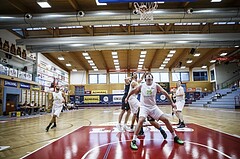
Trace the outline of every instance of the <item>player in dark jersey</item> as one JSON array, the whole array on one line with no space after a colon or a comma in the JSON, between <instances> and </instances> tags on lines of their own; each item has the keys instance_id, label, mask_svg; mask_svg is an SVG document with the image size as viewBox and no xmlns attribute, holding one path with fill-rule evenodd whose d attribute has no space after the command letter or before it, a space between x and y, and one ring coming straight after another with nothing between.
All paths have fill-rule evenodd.
<instances>
[{"instance_id":1,"label":"player in dark jersey","mask_svg":"<svg viewBox=\"0 0 240 159\"><path fill-rule=\"evenodd\" d=\"M122 104L121 108L122 110L120 114L119 115L117 127L119 131L129 130L130 128L127 127L127 122L129 117L131 113L129 104L127 103L129 102L125 103L125 99L127 96L129 91L130 85L132 79L131 77L127 77L126 79L125 77L125 83L124 94L122 100ZM127 113L125 117L125 119L123 127L121 125L122 118L125 112Z\"/></svg>"}]
</instances>

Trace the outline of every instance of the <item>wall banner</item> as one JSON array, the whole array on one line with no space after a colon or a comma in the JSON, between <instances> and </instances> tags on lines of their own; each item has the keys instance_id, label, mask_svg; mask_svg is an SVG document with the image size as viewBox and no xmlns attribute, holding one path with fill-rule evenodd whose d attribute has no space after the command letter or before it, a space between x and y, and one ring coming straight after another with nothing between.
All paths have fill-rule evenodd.
<instances>
[{"instance_id":1,"label":"wall banner","mask_svg":"<svg viewBox=\"0 0 240 159\"><path fill-rule=\"evenodd\" d=\"M93 90L92 89L91 94L107 94L107 90Z\"/></svg>"},{"instance_id":2,"label":"wall banner","mask_svg":"<svg viewBox=\"0 0 240 159\"><path fill-rule=\"evenodd\" d=\"M116 95L117 96L113 96L113 102L122 102L122 99L123 95L120 96Z\"/></svg>"},{"instance_id":3,"label":"wall banner","mask_svg":"<svg viewBox=\"0 0 240 159\"><path fill-rule=\"evenodd\" d=\"M15 87L17 87L17 82L12 81L8 80L5 80L4 82L4 86Z\"/></svg>"},{"instance_id":4,"label":"wall banner","mask_svg":"<svg viewBox=\"0 0 240 159\"><path fill-rule=\"evenodd\" d=\"M100 103L100 96L84 96L84 103Z\"/></svg>"},{"instance_id":5,"label":"wall banner","mask_svg":"<svg viewBox=\"0 0 240 159\"><path fill-rule=\"evenodd\" d=\"M124 90L112 90L112 94L124 94Z\"/></svg>"},{"instance_id":6,"label":"wall banner","mask_svg":"<svg viewBox=\"0 0 240 159\"><path fill-rule=\"evenodd\" d=\"M20 88L29 89L30 89L30 84L22 83L20 83Z\"/></svg>"}]
</instances>

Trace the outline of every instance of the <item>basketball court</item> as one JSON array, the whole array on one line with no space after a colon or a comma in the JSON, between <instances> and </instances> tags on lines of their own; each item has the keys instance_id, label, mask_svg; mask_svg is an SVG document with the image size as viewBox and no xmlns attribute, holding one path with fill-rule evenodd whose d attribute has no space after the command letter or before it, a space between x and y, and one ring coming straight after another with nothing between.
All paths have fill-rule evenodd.
<instances>
[{"instance_id":1,"label":"basketball court","mask_svg":"<svg viewBox=\"0 0 240 159\"><path fill-rule=\"evenodd\" d=\"M164 140L159 131L151 126L145 126L144 128L145 136L139 136L137 142L139 149L137 150L131 150L130 145L133 133L125 132L120 132L113 126L83 126L53 142L23 157L24 159L37 158L46 159L55 158L62 159L75 158L88 159L93 158L104 159L135 158L137 159L144 158L216 158L220 159L227 158L231 158L235 159L240 158L239 148L240 146L240 138L226 134L195 124L187 124L187 127L178 129L175 124L174 127L178 136L185 141L184 145L175 144L172 136L163 124L162 128L166 131L168 136L166 140Z\"/></svg>"},{"instance_id":2,"label":"basketball court","mask_svg":"<svg viewBox=\"0 0 240 159\"><path fill-rule=\"evenodd\" d=\"M18 97L25 97L21 99L37 102L36 107L45 97L45 109L48 105L45 85L50 87L57 82L65 84L74 89L66 90L66 95L72 95L75 110L63 112L61 116L57 121L57 127L46 132L46 127L52 117L48 114L33 114L23 117L17 115L0 119L1 128L0 135L0 159L13 159L17 158L26 159L230 159L240 159L240 120L239 104L230 111L224 108L213 109L217 104L210 107L208 102L200 107L190 107L183 109L185 128L177 128L177 124L172 124L177 134L184 142L184 146L174 143L173 137L164 124L160 123L167 134L167 139L163 139L160 131L147 123L144 127L144 136L138 136L137 142L138 150L133 150L129 147L134 134L126 131L121 132L116 128L122 100L122 82L115 81L111 82L111 73L119 73L118 80L123 72L128 74L135 70L142 72L147 70L157 74L160 82L170 87L179 79L190 83L184 85L189 92L189 103L201 97L199 92L211 92L221 84L230 83L224 70L228 70L235 79L240 69L234 70L239 67L240 23L240 5L237 0L226 0L221 3L211 4L210 0L143 0L95 0L87 0L52 1L53 9L42 9L37 6L36 1L26 2L28 0L12 0L3 2L0 9L4 15L0 17L3 30L7 29L7 34L0 38L8 43L12 41L17 41L12 46L8 44L8 51L2 51L2 63L9 65L3 68L10 69L19 68L18 64L26 63L26 51L22 60L16 51L11 51L15 46L24 45L23 50L38 54L42 52L45 57L41 60L38 56L29 61L32 67L25 71L28 65L23 67L21 72L8 74L12 77L1 77L0 82L2 90L2 105L5 106L8 100L11 107L13 101L18 104ZM162 102L161 96L157 96L158 103L165 112L171 113L173 108L161 106L169 103ZM60 71L46 62L46 58L69 73L59 74L54 75ZM33 80L26 81L27 72L33 72L31 78L37 76L39 83L33 83ZM104 7L99 7L97 3L111 3ZM13 34L13 38L7 35L10 30ZM223 63L225 68L214 66ZM231 61L237 62L236 66L231 66ZM70 74L74 70L81 71L78 73ZM166 76L168 72L167 80L159 78ZM239 102L239 94L234 100ZM173 121L175 116L168 115ZM162 70L154 72L157 68ZM221 77L216 75L221 72ZM222 52L228 55L222 56ZM65 58L65 61L58 58ZM193 73L198 73L194 77ZM21 73L24 78L20 78ZM120 60L115 63L116 59Z\"/></svg>"}]
</instances>

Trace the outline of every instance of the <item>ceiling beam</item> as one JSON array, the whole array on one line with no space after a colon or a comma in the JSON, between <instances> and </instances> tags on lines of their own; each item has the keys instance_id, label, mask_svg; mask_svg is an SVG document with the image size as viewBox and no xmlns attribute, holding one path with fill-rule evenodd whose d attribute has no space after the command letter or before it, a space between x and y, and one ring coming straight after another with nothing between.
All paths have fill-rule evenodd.
<instances>
[{"instance_id":1,"label":"ceiling beam","mask_svg":"<svg viewBox=\"0 0 240 159\"><path fill-rule=\"evenodd\" d=\"M150 64L148 68L148 70L152 68L153 63L155 63L157 58L157 54L161 52L160 51L159 49L156 49L154 53L153 58L151 60Z\"/></svg>"},{"instance_id":2,"label":"ceiling beam","mask_svg":"<svg viewBox=\"0 0 240 159\"><path fill-rule=\"evenodd\" d=\"M165 31L162 26L161 27L158 23L154 25L156 26L156 27L163 32L165 32Z\"/></svg>"},{"instance_id":3,"label":"ceiling beam","mask_svg":"<svg viewBox=\"0 0 240 159\"><path fill-rule=\"evenodd\" d=\"M191 2L187 2L183 3L183 8L187 7L187 5Z\"/></svg>"},{"instance_id":4,"label":"ceiling beam","mask_svg":"<svg viewBox=\"0 0 240 159\"><path fill-rule=\"evenodd\" d=\"M93 35L93 28L92 28L88 26L83 26L83 28L88 34Z\"/></svg>"},{"instance_id":5,"label":"ceiling beam","mask_svg":"<svg viewBox=\"0 0 240 159\"><path fill-rule=\"evenodd\" d=\"M112 25L127 24L131 25L133 23L137 24L143 22L136 16L130 16L132 13L127 10L111 10L115 14L110 16L108 15L100 15L98 14L105 11L103 10L99 11L86 11L85 14L88 15L81 18L81 21L76 15L76 11L72 12L54 12L62 18L57 18L54 16L48 16L52 14L51 12L47 13L47 12L36 14L32 13L34 18L31 19L31 23L33 27L60 27L63 23L67 26L75 26L79 24L83 26L96 25ZM196 22L194 23L214 22L223 20L224 21L230 21L228 22L234 21L238 22L240 18L239 16L239 11L237 7L233 8L211 8L211 11L201 12L199 13L195 12L190 16L184 16L184 9L179 9L167 10L163 13L158 13L154 14L155 18L150 22L154 24L159 22L164 23L179 23L179 20L181 20L185 23L189 23ZM19 2L16 0L11 0L11 4L18 8L22 13L18 14L13 15L11 14L8 15L14 18L8 19L1 19L0 26L1 29L5 29L16 28L20 27L23 28L29 27L26 22L22 20L23 15L21 14L27 12L27 11L31 12ZM194 8L194 10L200 10L203 8ZM73 3L77 0L68 0ZM77 3L74 8L78 9ZM47 23L42 23L43 21L47 21ZM179 19L180 14L181 18Z\"/></svg>"},{"instance_id":6,"label":"ceiling beam","mask_svg":"<svg viewBox=\"0 0 240 159\"><path fill-rule=\"evenodd\" d=\"M127 26L128 34L132 33L131 32L131 26L129 25Z\"/></svg>"},{"instance_id":7,"label":"ceiling beam","mask_svg":"<svg viewBox=\"0 0 240 159\"><path fill-rule=\"evenodd\" d=\"M68 72L69 70L67 67L54 58L51 54L47 53L43 53L43 55L49 59L51 61L64 70Z\"/></svg>"},{"instance_id":8,"label":"ceiling beam","mask_svg":"<svg viewBox=\"0 0 240 159\"><path fill-rule=\"evenodd\" d=\"M29 33L26 29L22 29L23 34L24 38L28 38L29 36L29 34L27 33Z\"/></svg>"},{"instance_id":9,"label":"ceiling beam","mask_svg":"<svg viewBox=\"0 0 240 159\"><path fill-rule=\"evenodd\" d=\"M128 32L128 29L121 24L120 23L120 27L124 32Z\"/></svg>"},{"instance_id":10,"label":"ceiling beam","mask_svg":"<svg viewBox=\"0 0 240 159\"><path fill-rule=\"evenodd\" d=\"M129 61L130 57L130 50L127 50L127 72L131 71L130 70L129 65L130 67L130 62L129 64L130 60Z\"/></svg>"},{"instance_id":11,"label":"ceiling beam","mask_svg":"<svg viewBox=\"0 0 240 159\"><path fill-rule=\"evenodd\" d=\"M76 0L68 0L72 7L77 11L81 10L80 9L80 8Z\"/></svg>"},{"instance_id":12,"label":"ceiling beam","mask_svg":"<svg viewBox=\"0 0 240 159\"><path fill-rule=\"evenodd\" d=\"M184 50L178 55L179 56L175 58L176 60L171 64L173 65L169 66L170 70L173 68L178 66L180 61L182 61L188 54L188 49L184 48L186 49L182 49Z\"/></svg>"},{"instance_id":13,"label":"ceiling beam","mask_svg":"<svg viewBox=\"0 0 240 159\"><path fill-rule=\"evenodd\" d=\"M203 24L198 25L198 27L194 26L192 29L192 27L174 26L174 30L177 30L179 34L180 33L184 34L185 33L195 32L196 33L209 33L209 28L212 33L213 29L214 29L214 33L222 33L226 31L226 29L228 33L239 32L240 28L240 25L237 24L233 25L220 25L215 29L213 28L212 23L211 24L207 24L203 25ZM90 35L92 31L91 32L91 28L87 29L86 28L74 29L71 28L67 29L60 29L61 35L59 34L59 30L57 27L53 27L54 33L54 37L63 37L76 35L77 36L83 36ZM46 36L46 30L32 30L27 32L29 32L29 34L28 38L42 37L50 37L53 35L51 34L47 34ZM111 34L118 35L127 35L128 31L128 26L130 25L125 26L121 25L116 30L114 29L111 30ZM94 28L94 35L98 35L102 36L105 35L109 36L109 28L105 27L107 28L101 28L101 32L97 31L98 29L99 28ZM156 30L150 33L153 34L157 34L164 33L165 31L163 27L165 27L158 24L154 24L157 29L153 29ZM135 29L138 30L138 35L145 34L146 29L140 29L141 26L135 26ZM48 28L51 29L53 28Z\"/></svg>"},{"instance_id":14,"label":"ceiling beam","mask_svg":"<svg viewBox=\"0 0 240 159\"><path fill-rule=\"evenodd\" d=\"M174 25L172 22L171 25L170 23L167 27L165 24L166 30L165 28L165 33L169 32Z\"/></svg>"},{"instance_id":15,"label":"ceiling beam","mask_svg":"<svg viewBox=\"0 0 240 159\"><path fill-rule=\"evenodd\" d=\"M55 28L54 31L54 37L59 37L60 33L60 32L59 28Z\"/></svg>"},{"instance_id":16,"label":"ceiling beam","mask_svg":"<svg viewBox=\"0 0 240 159\"><path fill-rule=\"evenodd\" d=\"M230 57L234 56L235 54L239 54L240 56L240 48L236 48L236 50L228 54L227 56Z\"/></svg>"},{"instance_id":17,"label":"ceiling beam","mask_svg":"<svg viewBox=\"0 0 240 159\"><path fill-rule=\"evenodd\" d=\"M200 64L207 59L211 59L212 55L213 57L213 52L218 52L222 50L223 49L211 49L209 50L200 58L194 62L190 65L190 68L197 67L198 67L199 63Z\"/></svg>"},{"instance_id":18,"label":"ceiling beam","mask_svg":"<svg viewBox=\"0 0 240 159\"><path fill-rule=\"evenodd\" d=\"M131 9L132 11L133 7L133 3L129 3L128 5L128 9Z\"/></svg>"},{"instance_id":19,"label":"ceiling beam","mask_svg":"<svg viewBox=\"0 0 240 159\"><path fill-rule=\"evenodd\" d=\"M20 38L24 38L24 34L23 32L23 36L10 29L7 29L8 31L17 36Z\"/></svg>"},{"instance_id":20,"label":"ceiling beam","mask_svg":"<svg viewBox=\"0 0 240 159\"><path fill-rule=\"evenodd\" d=\"M26 7L19 1L13 0L8 0L9 3L17 9L23 13L29 12L30 10Z\"/></svg>"},{"instance_id":21,"label":"ceiling beam","mask_svg":"<svg viewBox=\"0 0 240 159\"><path fill-rule=\"evenodd\" d=\"M120 35L102 36L98 36L70 37L48 38L23 39L17 39L17 45L49 45L70 44L74 43L87 44L93 44L114 43L112 42L121 43L136 43L141 42L144 38L144 42L166 43L178 41L182 41L187 40L190 42L197 42L195 43L207 42L211 43L213 42L217 43L218 42L224 42L222 41L231 42L236 41L236 45L240 40L240 33L216 33L212 34L156 34L134 35Z\"/></svg>"},{"instance_id":22,"label":"ceiling beam","mask_svg":"<svg viewBox=\"0 0 240 159\"><path fill-rule=\"evenodd\" d=\"M81 66L83 69L87 71L89 69L84 65L84 61L82 61L80 55L79 57L79 52L70 52L67 54L69 54L68 58L72 61L73 61Z\"/></svg>"},{"instance_id":23,"label":"ceiling beam","mask_svg":"<svg viewBox=\"0 0 240 159\"><path fill-rule=\"evenodd\" d=\"M39 38L17 39L16 41L17 45L26 45L26 47L29 51L48 52L52 52L65 50L72 51L79 51L86 50L84 51L95 50L108 50L131 49L139 49L144 47L145 49L156 48L197 48L195 47L202 48L219 48L234 47L234 45L240 45L240 33L216 33L212 34L156 34L134 35L126 35L92 36L66 37L52 38ZM181 44L175 42L180 41L185 41L187 38L188 43ZM71 44L85 44L80 47L71 46ZM143 38L145 42L154 42L149 44L142 44ZM117 45L108 45L108 43L120 43Z\"/></svg>"},{"instance_id":24,"label":"ceiling beam","mask_svg":"<svg viewBox=\"0 0 240 159\"><path fill-rule=\"evenodd\" d=\"M107 71L109 71L109 68L105 59L102 51L99 51L99 54L101 58L101 62L102 61L104 66Z\"/></svg>"},{"instance_id":25,"label":"ceiling beam","mask_svg":"<svg viewBox=\"0 0 240 159\"><path fill-rule=\"evenodd\" d=\"M214 25L212 23L209 23L205 24L202 28L200 32L202 33L206 32L210 32L210 28Z\"/></svg>"},{"instance_id":26,"label":"ceiling beam","mask_svg":"<svg viewBox=\"0 0 240 159\"><path fill-rule=\"evenodd\" d=\"M54 32L52 28L47 28L47 32L48 32L52 35L53 35L54 38Z\"/></svg>"}]
</instances>

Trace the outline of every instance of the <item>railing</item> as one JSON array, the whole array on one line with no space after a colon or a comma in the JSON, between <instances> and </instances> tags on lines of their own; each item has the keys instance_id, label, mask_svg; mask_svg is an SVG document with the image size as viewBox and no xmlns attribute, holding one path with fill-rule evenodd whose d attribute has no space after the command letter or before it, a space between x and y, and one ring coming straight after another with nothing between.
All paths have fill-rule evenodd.
<instances>
[{"instance_id":1,"label":"railing","mask_svg":"<svg viewBox=\"0 0 240 159\"><path fill-rule=\"evenodd\" d=\"M240 79L240 74L238 74L232 77L220 84L218 85L221 86L220 89L228 88L232 86L234 83Z\"/></svg>"},{"instance_id":2,"label":"railing","mask_svg":"<svg viewBox=\"0 0 240 159\"><path fill-rule=\"evenodd\" d=\"M240 106L240 96L238 95L234 97L235 102L235 106Z\"/></svg>"}]
</instances>

